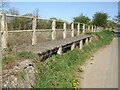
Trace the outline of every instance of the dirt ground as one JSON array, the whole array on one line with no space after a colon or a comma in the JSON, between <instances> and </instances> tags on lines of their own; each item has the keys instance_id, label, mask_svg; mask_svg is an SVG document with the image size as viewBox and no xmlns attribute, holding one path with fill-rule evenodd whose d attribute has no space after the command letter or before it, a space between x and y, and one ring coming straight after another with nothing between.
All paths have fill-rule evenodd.
<instances>
[{"instance_id":1,"label":"dirt ground","mask_svg":"<svg viewBox=\"0 0 120 90\"><path fill-rule=\"evenodd\" d=\"M80 81L80 85L76 86L79 88L118 88L118 38L114 38L113 42L111 44L104 47L97 51L90 59L91 60L89 60L82 66L84 70L84 72L83 72L79 75Z\"/></svg>"}]
</instances>

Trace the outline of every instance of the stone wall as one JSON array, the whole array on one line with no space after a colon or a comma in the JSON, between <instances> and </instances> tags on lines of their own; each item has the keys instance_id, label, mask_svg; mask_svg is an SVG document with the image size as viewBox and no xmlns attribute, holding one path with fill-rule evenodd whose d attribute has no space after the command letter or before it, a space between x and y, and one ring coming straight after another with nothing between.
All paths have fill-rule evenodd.
<instances>
[{"instance_id":1,"label":"stone wall","mask_svg":"<svg viewBox=\"0 0 120 90\"><path fill-rule=\"evenodd\" d=\"M11 69L7 70L9 69L5 70L3 70L2 75L2 87L5 88L31 88L35 83L36 78L35 75L35 70L34 65L35 67L33 60L28 59L26 60L25 60L21 62L15 66Z\"/></svg>"}]
</instances>

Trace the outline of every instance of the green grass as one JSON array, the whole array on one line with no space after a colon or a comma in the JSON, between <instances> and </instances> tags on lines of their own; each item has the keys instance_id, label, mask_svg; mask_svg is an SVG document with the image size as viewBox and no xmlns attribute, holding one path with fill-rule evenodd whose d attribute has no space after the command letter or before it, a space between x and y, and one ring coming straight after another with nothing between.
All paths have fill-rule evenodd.
<instances>
[{"instance_id":1,"label":"green grass","mask_svg":"<svg viewBox=\"0 0 120 90\"><path fill-rule=\"evenodd\" d=\"M91 35L95 35L97 36L99 40L92 40L92 43L86 46L84 46L82 50L80 50L77 48L72 51L67 52L62 55L55 55L50 58L47 60L43 62L40 62L36 60L36 68L37 72L36 73L37 79L36 86L35 84L34 88L72 88L76 87L74 85L75 82L74 81L78 80L74 74L76 71L80 71L80 65L81 65L87 60L88 60L93 53L94 52L101 47L105 45L106 45L110 44L113 38L113 33L107 30L107 31L100 32L88 33L87 34Z\"/></svg>"},{"instance_id":2,"label":"green grass","mask_svg":"<svg viewBox=\"0 0 120 90\"><path fill-rule=\"evenodd\" d=\"M4 65L8 65L6 64L12 63L16 61L16 58L12 56L4 56L2 59L2 64Z\"/></svg>"},{"instance_id":3,"label":"green grass","mask_svg":"<svg viewBox=\"0 0 120 90\"><path fill-rule=\"evenodd\" d=\"M2 61L3 67L10 64L14 64L18 61L24 58L25 59L35 59L36 57L36 55L29 51L22 51L15 54L11 55L5 55L2 59Z\"/></svg>"},{"instance_id":4,"label":"green grass","mask_svg":"<svg viewBox=\"0 0 120 90\"><path fill-rule=\"evenodd\" d=\"M35 57L35 56L32 52L28 51L22 51L16 54L17 57L21 58L24 57L22 58L34 59Z\"/></svg>"}]
</instances>

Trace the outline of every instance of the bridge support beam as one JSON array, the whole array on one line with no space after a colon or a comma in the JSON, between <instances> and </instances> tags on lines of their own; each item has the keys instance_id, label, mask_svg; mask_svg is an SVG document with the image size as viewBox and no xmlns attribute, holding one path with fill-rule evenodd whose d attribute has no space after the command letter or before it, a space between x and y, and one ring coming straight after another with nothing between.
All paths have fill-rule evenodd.
<instances>
[{"instance_id":1,"label":"bridge support beam","mask_svg":"<svg viewBox=\"0 0 120 90\"><path fill-rule=\"evenodd\" d=\"M89 42L88 38L86 38L85 43L87 46L89 43Z\"/></svg>"},{"instance_id":2,"label":"bridge support beam","mask_svg":"<svg viewBox=\"0 0 120 90\"><path fill-rule=\"evenodd\" d=\"M92 41L92 37L90 37L89 40L90 43Z\"/></svg>"},{"instance_id":3,"label":"bridge support beam","mask_svg":"<svg viewBox=\"0 0 120 90\"><path fill-rule=\"evenodd\" d=\"M64 21L63 28L63 39L67 38L66 37L66 23Z\"/></svg>"},{"instance_id":4,"label":"bridge support beam","mask_svg":"<svg viewBox=\"0 0 120 90\"><path fill-rule=\"evenodd\" d=\"M32 45L36 45L37 43L36 30L36 18L34 16L33 21L32 27L33 31L32 41Z\"/></svg>"},{"instance_id":5,"label":"bridge support beam","mask_svg":"<svg viewBox=\"0 0 120 90\"><path fill-rule=\"evenodd\" d=\"M62 50L62 46L60 47L59 48L57 52L57 54L62 55L63 51Z\"/></svg>"},{"instance_id":6,"label":"bridge support beam","mask_svg":"<svg viewBox=\"0 0 120 90\"><path fill-rule=\"evenodd\" d=\"M81 40L80 39L79 45L79 49L82 49L83 45L83 41Z\"/></svg>"},{"instance_id":7,"label":"bridge support beam","mask_svg":"<svg viewBox=\"0 0 120 90\"><path fill-rule=\"evenodd\" d=\"M2 13L1 24L1 32L2 30L1 39L1 44L2 48L7 48L7 44L8 32L6 18L6 14L4 13Z\"/></svg>"},{"instance_id":8,"label":"bridge support beam","mask_svg":"<svg viewBox=\"0 0 120 90\"><path fill-rule=\"evenodd\" d=\"M75 46L75 44L74 42L71 46L71 50L74 50Z\"/></svg>"}]
</instances>

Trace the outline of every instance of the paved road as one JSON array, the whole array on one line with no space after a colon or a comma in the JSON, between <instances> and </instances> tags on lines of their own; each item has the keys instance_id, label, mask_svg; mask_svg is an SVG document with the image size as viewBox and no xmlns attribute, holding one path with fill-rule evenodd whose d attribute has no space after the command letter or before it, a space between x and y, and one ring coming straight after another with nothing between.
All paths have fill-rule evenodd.
<instances>
[{"instance_id":1,"label":"paved road","mask_svg":"<svg viewBox=\"0 0 120 90\"><path fill-rule=\"evenodd\" d=\"M111 45L106 46L102 48L91 57L92 59L93 57L93 60L89 60L84 66L83 65L84 71L80 77L81 79L80 83L82 83L77 87L86 88L118 88L118 38L115 38L112 43ZM93 64L90 63L92 62Z\"/></svg>"}]
</instances>

